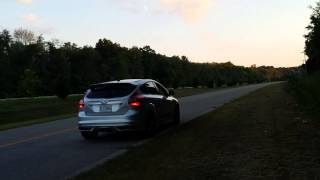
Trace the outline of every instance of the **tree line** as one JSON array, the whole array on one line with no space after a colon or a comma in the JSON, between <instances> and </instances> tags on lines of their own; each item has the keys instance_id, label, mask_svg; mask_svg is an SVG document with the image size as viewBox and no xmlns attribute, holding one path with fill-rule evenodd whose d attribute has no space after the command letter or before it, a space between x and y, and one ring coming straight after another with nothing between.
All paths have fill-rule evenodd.
<instances>
[{"instance_id":1,"label":"tree line","mask_svg":"<svg viewBox=\"0 0 320 180\"><path fill-rule=\"evenodd\" d=\"M308 74L312 74L320 71L320 1L318 1L315 7L312 7L313 12L310 18L310 23L307 27L308 32L309 31L307 35L305 35L306 40L305 43L305 53L308 58L306 62L306 66Z\"/></svg>"},{"instance_id":2,"label":"tree line","mask_svg":"<svg viewBox=\"0 0 320 180\"><path fill-rule=\"evenodd\" d=\"M1 30L0 35L0 98L37 96L50 95L56 95L61 98L65 98L72 93L83 93L86 88L91 84L99 82L129 78L143 78L154 79L169 87L194 87L205 86L209 88L245 84L258 83L267 81L284 80L288 74L292 73L292 69L284 68L275 68L271 66L253 67L234 66L231 62L223 63L196 63L192 62L185 56L175 56L169 57L158 53L149 46L127 48L106 39L101 39L96 43L94 47L87 46L80 47L73 43L61 43L57 40L51 41L47 41L41 36L36 36L33 32L23 29L16 29L12 34L7 30Z\"/></svg>"}]
</instances>

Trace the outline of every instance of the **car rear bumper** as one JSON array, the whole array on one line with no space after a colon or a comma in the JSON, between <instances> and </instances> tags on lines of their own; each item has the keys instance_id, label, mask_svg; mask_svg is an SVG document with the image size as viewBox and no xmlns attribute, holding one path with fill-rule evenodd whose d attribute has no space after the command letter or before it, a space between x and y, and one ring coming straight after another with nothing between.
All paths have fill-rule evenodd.
<instances>
[{"instance_id":1,"label":"car rear bumper","mask_svg":"<svg viewBox=\"0 0 320 180\"><path fill-rule=\"evenodd\" d=\"M100 120L98 121L80 121L78 124L79 130L82 131L129 131L137 129L137 127L133 124L129 122L111 122Z\"/></svg>"},{"instance_id":2,"label":"car rear bumper","mask_svg":"<svg viewBox=\"0 0 320 180\"><path fill-rule=\"evenodd\" d=\"M83 112L79 112L78 117L78 126L80 131L128 131L139 130L143 128L143 116L142 114L138 112L133 111L124 115L110 116L88 116Z\"/></svg>"}]
</instances>

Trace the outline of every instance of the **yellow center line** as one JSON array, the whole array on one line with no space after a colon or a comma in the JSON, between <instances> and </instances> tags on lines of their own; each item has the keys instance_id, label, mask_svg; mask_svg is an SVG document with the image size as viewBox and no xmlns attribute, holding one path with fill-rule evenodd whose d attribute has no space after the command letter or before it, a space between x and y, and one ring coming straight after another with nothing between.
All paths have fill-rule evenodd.
<instances>
[{"instance_id":1,"label":"yellow center line","mask_svg":"<svg viewBox=\"0 0 320 180\"><path fill-rule=\"evenodd\" d=\"M60 134L71 131L78 129L76 128L71 128L67 129L64 129L62 130L49 133L38 136L36 136L24 139L11 142L10 143L0 144L0 148L2 148L15 145L24 143L29 142L35 140L41 139L47 137Z\"/></svg>"}]
</instances>

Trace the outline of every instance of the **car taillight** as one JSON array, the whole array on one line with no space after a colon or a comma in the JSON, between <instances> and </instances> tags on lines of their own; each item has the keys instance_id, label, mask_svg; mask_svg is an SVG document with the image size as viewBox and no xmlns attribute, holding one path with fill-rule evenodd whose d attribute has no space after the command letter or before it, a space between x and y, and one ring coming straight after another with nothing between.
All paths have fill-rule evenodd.
<instances>
[{"instance_id":1,"label":"car taillight","mask_svg":"<svg viewBox=\"0 0 320 180\"><path fill-rule=\"evenodd\" d=\"M129 101L129 105L132 107L137 108L135 107L140 107L141 105L141 100L145 99L144 98L144 97L140 95L136 95L136 96L131 97Z\"/></svg>"},{"instance_id":2,"label":"car taillight","mask_svg":"<svg viewBox=\"0 0 320 180\"><path fill-rule=\"evenodd\" d=\"M81 100L79 102L79 110L83 110L85 106L84 102L85 101Z\"/></svg>"},{"instance_id":3,"label":"car taillight","mask_svg":"<svg viewBox=\"0 0 320 180\"><path fill-rule=\"evenodd\" d=\"M140 107L141 106L141 102L130 102L130 104L128 104L132 107Z\"/></svg>"}]
</instances>

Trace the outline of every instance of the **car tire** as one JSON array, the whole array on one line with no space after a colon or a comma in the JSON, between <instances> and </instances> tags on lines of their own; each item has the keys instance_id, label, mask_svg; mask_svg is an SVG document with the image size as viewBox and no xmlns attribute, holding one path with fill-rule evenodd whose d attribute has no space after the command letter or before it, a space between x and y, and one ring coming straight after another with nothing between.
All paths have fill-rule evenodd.
<instances>
[{"instance_id":1,"label":"car tire","mask_svg":"<svg viewBox=\"0 0 320 180\"><path fill-rule=\"evenodd\" d=\"M180 109L178 105L177 105L174 111L173 116L173 124L176 125L180 124Z\"/></svg>"},{"instance_id":2,"label":"car tire","mask_svg":"<svg viewBox=\"0 0 320 180\"><path fill-rule=\"evenodd\" d=\"M83 138L91 140L92 139L96 139L98 136L98 132L94 131L92 132L81 132L81 134Z\"/></svg>"}]
</instances>

